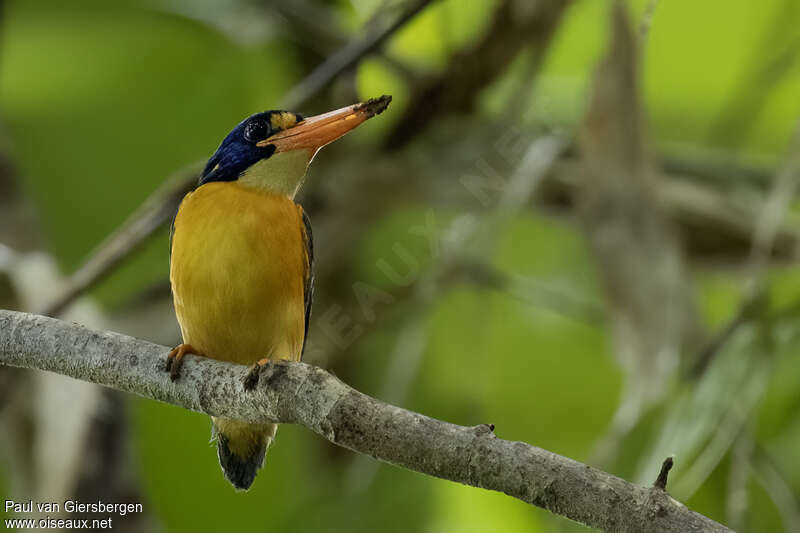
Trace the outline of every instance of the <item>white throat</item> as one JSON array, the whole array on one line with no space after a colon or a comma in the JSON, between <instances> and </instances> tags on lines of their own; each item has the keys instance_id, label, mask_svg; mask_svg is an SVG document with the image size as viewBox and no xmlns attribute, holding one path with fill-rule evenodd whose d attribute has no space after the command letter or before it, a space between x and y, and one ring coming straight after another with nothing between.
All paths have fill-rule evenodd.
<instances>
[{"instance_id":1,"label":"white throat","mask_svg":"<svg viewBox=\"0 0 800 533\"><path fill-rule=\"evenodd\" d=\"M294 198L303 182L308 167L316 152L309 149L298 149L293 151L275 153L271 157L259 161L248 168L238 179L239 183L258 189Z\"/></svg>"}]
</instances>

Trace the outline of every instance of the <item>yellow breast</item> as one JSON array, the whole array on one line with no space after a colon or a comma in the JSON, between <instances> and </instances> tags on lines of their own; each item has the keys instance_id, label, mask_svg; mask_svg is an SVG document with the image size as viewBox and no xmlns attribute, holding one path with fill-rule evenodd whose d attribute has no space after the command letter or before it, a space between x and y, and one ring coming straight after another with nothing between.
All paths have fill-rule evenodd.
<instances>
[{"instance_id":1,"label":"yellow breast","mask_svg":"<svg viewBox=\"0 0 800 533\"><path fill-rule=\"evenodd\" d=\"M302 218L298 206L287 197L256 190L233 182L212 182L201 186L184 199L175 220L171 254L170 275L176 312L185 341L206 356L248 365L262 358L300 360L303 342L305 314L304 297L304 275L307 265Z\"/></svg>"}]
</instances>

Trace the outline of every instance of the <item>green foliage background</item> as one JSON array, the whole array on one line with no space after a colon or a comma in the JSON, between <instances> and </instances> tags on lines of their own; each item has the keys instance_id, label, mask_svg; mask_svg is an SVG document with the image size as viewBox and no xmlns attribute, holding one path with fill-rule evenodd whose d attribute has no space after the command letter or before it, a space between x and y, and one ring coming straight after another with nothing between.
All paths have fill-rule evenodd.
<instances>
[{"instance_id":1,"label":"green foliage background","mask_svg":"<svg viewBox=\"0 0 800 533\"><path fill-rule=\"evenodd\" d=\"M6 5L0 65L0 112L7 137L6 146L18 168L26 193L35 201L49 248L68 273L169 174L210 154L228 129L248 114L272 107L307 70L285 26L274 23L253 38L236 38L221 29L225 17L247 5L244 1L16 1ZM334 448L302 428L283 426L252 491L236 494L219 473L207 417L137 398L132 403L136 457L148 500L144 503L169 532L227 529L254 531L486 531L527 532L581 529L566 521L502 495L467 488L383 465L366 490L349 482L354 455ZM579 460L585 459L607 427L619 399L621 379L604 325L566 318L531 303L469 286L451 289L422 316L428 340L422 365L403 406L460 424L495 423L499 437L526 441ZM644 57L643 87L656 150L669 154L724 158L769 167L780 163L800 111L800 62L766 92L762 85L767 64L800 36L800 4L791 0L669 1L658 6ZM574 128L582 116L595 63L606 47L605 1L582 0L569 10L536 87L535 105L520 113L521 121ZM503 226L491 261L496 267L569 289L585 301L603 304L590 259L577 229L562 220L527 212ZM800 491L800 377L796 332L790 329L769 356L764 395L750 413L756 434L790 484L795 502ZM472 42L485 28L495 3L441 0L392 38L386 50L420 71L437 72L446 66L450 52ZM387 215L363 240L352 244L352 260L361 280L378 285L384 281L375 261L395 257L391 245L401 242L424 258L426 243L407 228L425 221L427 206L412 205ZM349 357L346 380L365 392L378 395L397 333L419 313L398 305L395 320L371 333ZM410 88L382 59L373 57L360 65L356 79L362 98L388 93L396 97L389 112L345 140L343 151L376 142L407 102ZM168 268L166 233L161 234L140 254L92 293L111 310L138 290L164 278ZM723 323L738 303L743 279L737 270L695 264L698 300L709 323ZM728 454L685 502L700 512L724 521L729 458ZM653 449L668 413L658 412L633 435L614 473L635 478L640 459ZM494 116L521 81L525 58L519 58L499 81L482 93L474 126ZM777 531L783 527L780 514L760 482L751 480L749 521L753 531ZM377 0L332 2L340 24L355 31L382 3ZM771 272L775 306L800 296L797 268L782 267ZM744 365L755 341L744 339L726 355L732 367ZM723 398L736 393L729 378L720 378L709 393ZM696 450L679 455L671 482L678 483ZM692 390L676 390L675 402L691 402ZM637 18L646 2L630 4ZM443 222L454 214L435 213ZM314 166L326 164L324 151Z\"/></svg>"}]
</instances>

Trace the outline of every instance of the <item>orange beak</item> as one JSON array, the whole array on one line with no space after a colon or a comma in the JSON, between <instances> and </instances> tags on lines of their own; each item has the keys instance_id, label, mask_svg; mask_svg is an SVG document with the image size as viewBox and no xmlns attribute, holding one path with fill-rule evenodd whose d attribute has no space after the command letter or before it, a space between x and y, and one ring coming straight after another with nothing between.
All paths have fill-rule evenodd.
<instances>
[{"instance_id":1,"label":"orange beak","mask_svg":"<svg viewBox=\"0 0 800 533\"><path fill-rule=\"evenodd\" d=\"M288 129L281 131L262 141L258 142L256 146L263 147L269 145L276 145L275 153L284 152L300 149L309 149L314 152L341 137L370 118L382 112L386 109L391 101L391 96L383 96L326 113L307 118Z\"/></svg>"}]
</instances>

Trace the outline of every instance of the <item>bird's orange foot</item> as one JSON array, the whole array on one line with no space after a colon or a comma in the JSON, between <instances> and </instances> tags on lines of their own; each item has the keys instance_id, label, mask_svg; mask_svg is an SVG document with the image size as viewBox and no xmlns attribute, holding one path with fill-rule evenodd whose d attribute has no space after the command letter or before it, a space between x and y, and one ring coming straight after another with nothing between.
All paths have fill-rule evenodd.
<instances>
[{"instance_id":1,"label":"bird's orange foot","mask_svg":"<svg viewBox=\"0 0 800 533\"><path fill-rule=\"evenodd\" d=\"M261 371L268 365L272 362L269 358L264 358L255 363L250 369L244 380L244 387L247 392L253 390L259 381Z\"/></svg>"},{"instance_id":2,"label":"bird's orange foot","mask_svg":"<svg viewBox=\"0 0 800 533\"><path fill-rule=\"evenodd\" d=\"M180 370L182 366L184 356L188 353L199 355L201 355L189 344L182 343L174 348L168 353L166 362L165 371L169 372L170 378L172 381L176 381L180 376Z\"/></svg>"}]
</instances>

